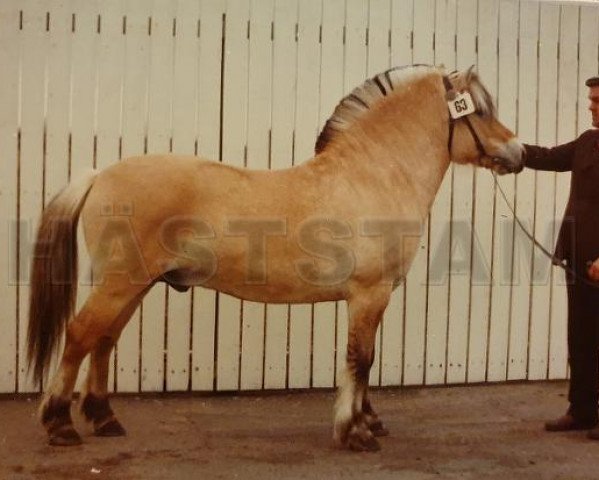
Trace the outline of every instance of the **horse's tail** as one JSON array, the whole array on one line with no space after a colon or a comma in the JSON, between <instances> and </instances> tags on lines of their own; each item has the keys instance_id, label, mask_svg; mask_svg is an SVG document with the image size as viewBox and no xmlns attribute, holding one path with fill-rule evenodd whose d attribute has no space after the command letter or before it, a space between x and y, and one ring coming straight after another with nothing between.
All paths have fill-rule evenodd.
<instances>
[{"instance_id":1,"label":"horse's tail","mask_svg":"<svg viewBox=\"0 0 599 480\"><path fill-rule=\"evenodd\" d=\"M54 197L43 212L38 229L31 268L28 337L27 343L29 368L33 368L33 379L38 383L42 379L66 324L75 309L78 273L77 268L77 225L81 210L98 172L92 171L80 179L68 185Z\"/></svg>"}]
</instances>

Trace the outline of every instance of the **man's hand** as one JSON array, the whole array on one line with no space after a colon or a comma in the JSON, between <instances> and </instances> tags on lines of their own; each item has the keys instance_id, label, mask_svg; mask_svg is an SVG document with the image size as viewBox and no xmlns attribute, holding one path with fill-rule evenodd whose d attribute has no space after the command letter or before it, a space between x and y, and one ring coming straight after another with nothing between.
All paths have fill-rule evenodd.
<instances>
[{"instance_id":1,"label":"man's hand","mask_svg":"<svg viewBox=\"0 0 599 480\"><path fill-rule=\"evenodd\" d=\"M594 262L590 263L589 267L588 268L587 273L590 279L594 281L599 281L599 258L597 258Z\"/></svg>"}]
</instances>

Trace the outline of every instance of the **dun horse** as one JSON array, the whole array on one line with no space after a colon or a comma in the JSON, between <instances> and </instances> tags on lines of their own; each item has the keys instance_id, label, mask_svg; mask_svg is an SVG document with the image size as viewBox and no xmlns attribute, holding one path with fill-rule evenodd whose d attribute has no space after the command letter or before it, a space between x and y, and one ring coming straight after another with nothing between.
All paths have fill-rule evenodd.
<instances>
[{"instance_id":1,"label":"dun horse","mask_svg":"<svg viewBox=\"0 0 599 480\"><path fill-rule=\"evenodd\" d=\"M71 399L80 364L88 354L92 357L81 400L81 410L99 437L126 434L109 405L107 386L109 355L128 320L151 286L160 281L182 290L197 284L255 302L292 303L347 300L349 317L346 365L335 408L333 437L336 445L357 450L378 450L377 437L388 433L371 406L367 391L377 329L394 288L404 279L417 249L420 232L450 161L487 167L498 173L518 173L522 168L522 147L512 132L497 121L491 97L472 70L447 74L441 67L413 66L388 70L366 81L340 102L318 138L315 157L295 167L278 171L249 171L189 156L165 155L130 158L70 184L45 208L38 233L32 271L28 351L36 382L42 379L66 327L65 346L58 370L47 389L40 408L41 420L53 445L72 445L82 443L70 416ZM77 315L73 307L77 283L77 226L80 215L93 269L94 287ZM124 207L128 216L110 215Z\"/></svg>"}]
</instances>

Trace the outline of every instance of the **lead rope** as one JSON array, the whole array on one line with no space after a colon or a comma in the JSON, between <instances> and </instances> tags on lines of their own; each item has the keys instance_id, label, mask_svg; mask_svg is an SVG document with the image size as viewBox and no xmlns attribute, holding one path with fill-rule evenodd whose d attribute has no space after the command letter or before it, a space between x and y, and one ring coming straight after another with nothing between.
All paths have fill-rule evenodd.
<instances>
[{"instance_id":1,"label":"lead rope","mask_svg":"<svg viewBox=\"0 0 599 480\"><path fill-rule=\"evenodd\" d=\"M567 273L586 284L595 288L599 288L599 284L590 280L585 276L583 276L567 265L564 260L559 260L555 255L550 252L541 244L535 238L526 228L517 215L500 184L495 173L490 172L493 178L496 187L511 213L515 221L522 231L533 243L539 249L550 259L552 264L561 268Z\"/></svg>"}]
</instances>

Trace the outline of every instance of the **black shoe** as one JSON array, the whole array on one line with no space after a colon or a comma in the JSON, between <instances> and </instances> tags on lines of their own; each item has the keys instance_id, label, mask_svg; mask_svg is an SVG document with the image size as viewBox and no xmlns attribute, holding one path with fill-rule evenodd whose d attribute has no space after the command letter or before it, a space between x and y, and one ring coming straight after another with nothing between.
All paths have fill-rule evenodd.
<instances>
[{"instance_id":1,"label":"black shoe","mask_svg":"<svg viewBox=\"0 0 599 480\"><path fill-rule=\"evenodd\" d=\"M597 424L597 420L579 420L575 418L569 413L568 413L554 420L551 420L545 423L545 430L553 432L578 430L586 430L593 429ZM599 439L599 429L597 429L597 439Z\"/></svg>"}]
</instances>

